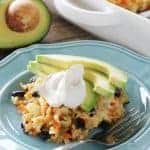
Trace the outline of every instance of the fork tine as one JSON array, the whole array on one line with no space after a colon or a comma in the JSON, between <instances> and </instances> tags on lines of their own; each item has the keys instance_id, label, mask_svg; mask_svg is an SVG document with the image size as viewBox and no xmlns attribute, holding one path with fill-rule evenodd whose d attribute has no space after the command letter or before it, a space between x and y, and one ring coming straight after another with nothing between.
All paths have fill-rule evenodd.
<instances>
[{"instance_id":1,"label":"fork tine","mask_svg":"<svg viewBox=\"0 0 150 150\"><path fill-rule=\"evenodd\" d=\"M93 137L93 135L96 136L94 135L98 135L98 136L100 139L103 134L103 137L107 136L108 134L113 133L111 132L119 128L119 126L122 126L120 125L125 124L123 123L127 121L138 112L136 110L133 106L132 108L128 110L125 114L124 118L118 121L114 126L109 129L108 128L108 132L107 130L106 132L100 135L99 133L103 132L102 131L102 130L95 128L96 129L92 129L92 131L90 135L90 137L94 138ZM128 115L128 114L132 114L133 115Z\"/></svg>"},{"instance_id":2,"label":"fork tine","mask_svg":"<svg viewBox=\"0 0 150 150\"><path fill-rule=\"evenodd\" d=\"M136 110L136 109L137 108L133 107L131 108L127 111L126 111L125 115L127 115L130 111L130 113Z\"/></svg>"},{"instance_id":3,"label":"fork tine","mask_svg":"<svg viewBox=\"0 0 150 150\"><path fill-rule=\"evenodd\" d=\"M126 140L132 136L138 131L142 128L143 124L146 120L147 116L144 116L140 121L140 119L136 122L137 123L132 126L128 128L122 132L121 131L120 135L117 135L117 139L121 141L125 141Z\"/></svg>"},{"instance_id":4,"label":"fork tine","mask_svg":"<svg viewBox=\"0 0 150 150\"><path fill-rule=\"evenodd\" d=\"M134 117L134 120L138 117L139 113L139 111L135 110L132 114L128 114L123 120L121 123L117 123L115 126L117 127L110 129L110 130L109 134L110 132L112 135L112 133L116 134L118 131L118 133L124 129L132 120Z\"/></svg>"},{"instance_id":5,"label":"fork tine","mask_svg":"<svg viewBox=\"0 0 150 150\"><path fill-rule=\"evenodd\" d=\"M119 126L120 126L129 120L130 118L138 113L135 108L131 108L125 115L125 117L117 122L114 126L107 131L107 133L110 133L119 128ZM130 115L129 116L129 114L130 114Z\"/></svg>"},{"instance_id":6,"label":"fork tine","mask_svg":"<svg viewBox=\"0 0 150 150\"><path fill-rule=\"evenodd\" d=\"M117 134L122 131L123 131L127 128L133 123L136 121L138 121L138 120L140 116L139 112L138 111L131 117L130 118L130 119L125 122L124 123L119 129L119 127L115 130L112 131L113 134Z\"/></svg>"},{"instance_id":7,"label":"fork tine","mask_svg":"<svg viewBox=\"0 0 150 150\"><path fill-rule=\"evenodd\" d=\"M135 125L136 126L138 126L138 124L143 123L145 122L148 116L144 113L146 112L144 112L141 114L145 116L141 116L141 120L140 118Z\"/></svg>"},{"instance_id":8,"label":"fork tine","mask_svg":"<svg viewBox=\"0 0 150 150\"><path fill-rule=\"evenodd\" d=\"M117 137L118 139L118 137L121 138L123 136L127 135L128 132L126 131L130 130L130 135L131 133L132 135L131 130L133 130L132 133L136 128L134 127L136 127L142 122L145 117L144 116L145 113L141 113L140 115L140 113L136 115L133 119L126 123L123 127L119 129L114 132L113 131L113 135ZM142 119L142 120L139 119L143 118ZM120 132L121 131L123 132Z\"/></svg>"}]
</instances>

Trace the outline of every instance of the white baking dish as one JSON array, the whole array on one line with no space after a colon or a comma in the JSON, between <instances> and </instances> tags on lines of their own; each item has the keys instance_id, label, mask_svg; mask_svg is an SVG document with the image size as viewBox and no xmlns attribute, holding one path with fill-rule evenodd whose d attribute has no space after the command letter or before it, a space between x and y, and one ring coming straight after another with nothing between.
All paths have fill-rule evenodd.
<instances>
[{"instance_id":1,"label":"white baking dish","mask_svg":"<svg viewBox=\"0 0 150 150\"><path fill-rule=\"evenodd\" d=\"M138 15L118 6L112 4L105 0L51 0L47 1L48 3L51 8L52 9L68 20L79 26L84 29L93 34L108 41L123 45L147 56L150 56L150 20L142 16ZM143 14L144 15L148 16L147 15L147 13Z\"/></svg>"}]
</instances>

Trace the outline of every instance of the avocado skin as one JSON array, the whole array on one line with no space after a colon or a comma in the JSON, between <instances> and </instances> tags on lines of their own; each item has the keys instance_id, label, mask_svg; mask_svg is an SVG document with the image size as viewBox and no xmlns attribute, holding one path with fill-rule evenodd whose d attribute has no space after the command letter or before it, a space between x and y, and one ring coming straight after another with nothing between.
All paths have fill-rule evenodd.
<instances>
[{"instance_id":1,"label":"avocado skin","mask_svg":"<svg viewBox=\"0 0 150 150\"><path fill-rule=\"evenodd\" d=\"M37 55L36 60L41 63L49 64L64 68L65 69L66 69L71 65L79 63L79 64L83 64L85 68L91 69L105 74L108 78L110 83L116 87L118 87L124 89L125 89L128 78L126 73L111 65L102 61L97 60L84 57L77 56L63 55L57 55L54 54L50 55Z\"/></svg>"},{"instance_id":2,"label":"avocado skin","mask_svg":"<svg viewBox=\"0 0 150 150\"><path fill-rule=\"evenodd\" d=\"M4 29L3 28L4 25L6 29L7 29L5 34L1 35L1 30L0 32L0 36L4 36L8 37L5 42L4 42L0 40L0 51L4 51L2 52L13 50L17 48L22 48L22 47L37 43L38 42L39 42L46 36L49 31L50 26L52 23L53 18L48 8L43 1L44 0L31 0L36 3L34 4L37 5L41 5L44 12L45 16L43 15L41 16L45 18L46 25L43 25L43 28L41 32L40 33L39 30L35 29L34 35L32 30L32 35L30 31L28 31L28 32L24 39L23 38L24 33L19 33L12 31L10 30L12 29L8 29L8 27L6 23L6 21L5 20L2 26L0 23L0 28ZM2 8L5 3L5 5L6 9L11 3L14 0L0 0L0 9ZM0 13L1 16L1 11L3 14L2 13L2 17L6 12L6 10L3 12L1 10ZM31 39L30 41L25 39L28 39L26 38ZM41 22L40 24L37 26L40 26ZM38 35L38 31L39 33ZM18 40L18 44L17 42ZM10 37L12 38L9 38ZM14 41L16 42L13 42Z\"/></svg>"},{"instance_id":3,"label":"avocado skin","mask_svg":"<svg viewBox=\"0 0 150 150\"><path fill-rule=\"evenodd\" d=\"M109 82L107 78L101 74L89 69L85 69L84 76L84 78L88 81L93 84L94 88L93 87L93 91L102 96L106 97L110 97L114 95L115 89ZM28 66L30 66L26 69L35 73L36 73L36 70L40 71L47 75L51 73L59 71L65 68L59 68L56 66L44 64L40 63L36 61L30 61Z\"/></svg>"}]
</instances>

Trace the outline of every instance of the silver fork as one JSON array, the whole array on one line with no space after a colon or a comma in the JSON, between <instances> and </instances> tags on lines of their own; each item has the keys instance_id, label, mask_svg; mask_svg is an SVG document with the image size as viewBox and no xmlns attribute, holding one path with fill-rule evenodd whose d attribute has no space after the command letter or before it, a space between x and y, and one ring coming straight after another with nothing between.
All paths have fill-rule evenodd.
<instances>
[{"instance_id":1,"label":"silver fork","mask_svg":"<svg viewBox=\"0 0 150 150\"><path fill-rule=\"evenodd\" d=\"M72 142L72 143L57 147L53 150L70 150L82 144L87 143L95 143L99 144L100 147L104 149L110 148L123 142L130 138L132 136L140 130L144 124L146 120L147 116L145 112L141 112L137 110L137 109L133 107L127 112L126 113L123 119L119 120L114 126L107 130L107 131L104 132L103 133L101 128L95 128L95 129L91 131L92 136L85 140L83 140L76 142Z\"/></svg>"}]
</instances>

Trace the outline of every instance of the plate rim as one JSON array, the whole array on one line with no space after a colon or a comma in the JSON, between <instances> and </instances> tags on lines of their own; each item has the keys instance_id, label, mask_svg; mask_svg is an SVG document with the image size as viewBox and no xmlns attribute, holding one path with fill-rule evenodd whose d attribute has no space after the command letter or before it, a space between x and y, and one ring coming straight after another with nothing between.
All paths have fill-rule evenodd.
<instances>
[{"instance_id":1,"label":"plate rim","mask_svg":"<svg viewBox=\"0 0 150 150\"><path fill-rule=\"evenodd\" d=\"M135 59L137 59L146 63L150 63L150 57L146 56L143 55L127 48L113 43L109 42L94 40L79 40L75 41L71 41L55 43L45 44L46 43L34 44L33 45L21 48L18 49L13 52L4 58L0 61L0 69L8 63L10 63L13 59L19 55L27 52L33 50L31 49L36 49L38 47L45 48L49 47L54 48L63 47L67 47L81 45L97 45L104 46L109 48L111 47L112 49L112 47L116 49L116 50L129 56Z\"/></svg>"}]
</instances>

